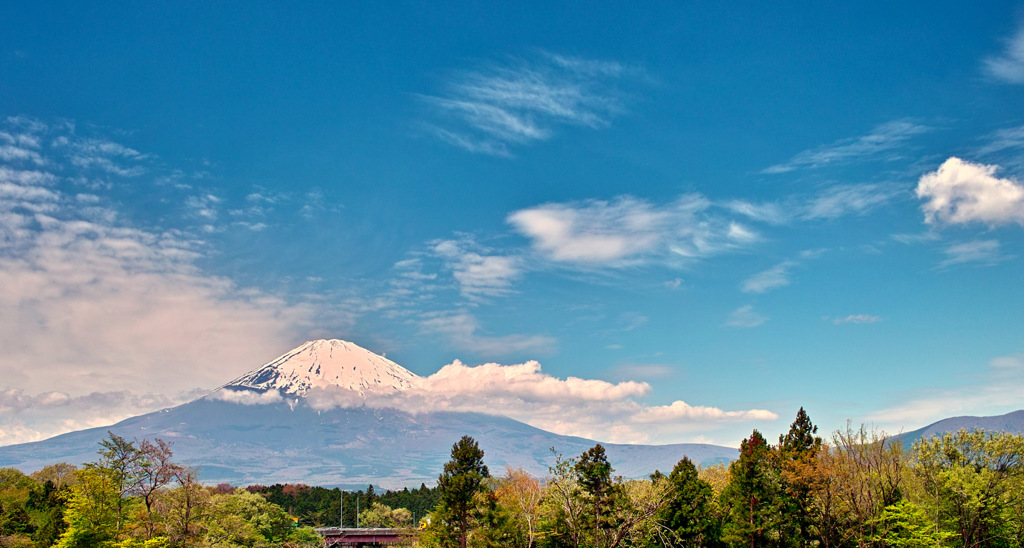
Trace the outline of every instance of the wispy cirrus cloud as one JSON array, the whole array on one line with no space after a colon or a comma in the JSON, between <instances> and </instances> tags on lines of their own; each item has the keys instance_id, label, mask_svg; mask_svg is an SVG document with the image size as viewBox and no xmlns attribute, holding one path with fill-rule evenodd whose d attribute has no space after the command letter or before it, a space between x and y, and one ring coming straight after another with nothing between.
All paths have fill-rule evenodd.
<instances>
[{"instance_id":1,"label":"wispy cirrus cloud","mask_svg":"<svg viewBox=\"0 0 1024 548\"><path fill-rule=\"evenodd\" d=\"M421 97L434 110L434 117L426 124L436 136L449 143L472 152L509 157L512 147L549 139L563 126L577 126L599 128L607 126L613 116L624 111L623 96L618 87L622 81L633 78L639 71L616 62L575 58L547 53L542 53L531 59L519 59L503 64L492 64L475 71L457 73L440 94Z\"/></svg>"},{"instance_id":2,"label":"wispy cirrus cloud","mask_svg":"<svg viewBox=\"0 0 1024 548\"><path fill-rule=\"evenodd\" d=\"M511 292L512 283L522 275L521 259L513 255L497 255L482 253L466 248L476 246L473 242L464 239L460 241L454 240L444 240L433 244L432 251L443 259L459 286L462 295L471 300L478 300L488 297L504 296Z\"/></svg>"},{"instance_id":3,"label":"wispy cirrus cloud","mask_svg":"<svg viewBox=\"0 0 1024 548\"><path fill-rule=\"evenodd\" d=\"M944 225L967 224L976 222L994 226L1016 223L1024 226L1024 184L1010 178L999 178L995 176L999 166L974 163L950 156L936 171L922 175L916 188L916 195L925 202L921 206L926 223Z\"/></svg>"},{"instance_id":4,"label":"wispy cirrus cloud","mask_svg":"<svg viewBox=\"0 0 1024 548\"><path fill-rule=\"evenodd\" d=\"M0 163L0 348L4 348L4 359L0 363L0 390L15 387L28 393L47 393L54 378L62 379L62 389L73 402L88 395L134 391L175 394L201 386L216 386L226 377L249 368L288 346L315 315L313 304L291 303L251 288L241 288L228 279L204 273L198 265L206 249L204 241L179 230L159 230L131 225L115 208L115 203L97 194L82 191L97 171L107 178L122 176L94 163L75 161L81 151L130 159L146 156L106 140L90 139L80 145L65 125L7 123L2 129L22 142L39 141L42 166L28 157ZM23 433L31 431L33 408L20 413ZM136 411L139 407L126 404L102 415L106 421L118 410ZM87 410L80 419L102 416ZM129 170L123 177L140 177Z\"/></svg>"},{"instance_id":5,"label":"wispy cirrus cloud","mask_svg":"<svg viewBox=\"0 0 1024 548\"><path fill-rule=\"evenodd\" d=\"M1020 149L1024 149L1024 126L1017 126L1019 127L1005 128L999 130L986 137L987 143L976 152L980 155L992 154L1006 150Z\"/></svg>"},{"instance_id":6,"label":"wispy cirrus cloud","mask_svg":"<svg viewBox=\"0 0 1024 548\"><path fill-rule=\"evenodd\" d=\"M725 203L725 208L756 221L779 225L800 221L806 221L835 219L849 215L864 215L890 202L904 192L899 185L880 183L864 183L866 184L835 185L827 187L815 194L794 196L775 202L753 202L742 200L733 200Z\"/></svg>"},{"instance_id":7,"label":"wispy cirrus cloud","mask_svg":"<svg viewBox=\"0 0 1024 548\"><path fill-rule=\"evenodd\" d=\"M742 287L742 291L748 293L763 293L776 288L783 287L790 284L790 270L798 264L794 261L784 261L774 266L755 274L743 282Z\"/></svg>"},{"instance_id":8,"label":"wispy cirrus cloud","mask_svg":"<svg viewBox=\"0 0 1024 548\"><path fill-rule=\"evenodd\" d=\"M993 265L1006 259L1001 252L1001 246L998 240L978 240L949 245L943 251L947 258L940 263L941 268L962 264L971 263L982 266Z\"/></svg>"},{"instance_id":9,"label":"wispy cirrus cloud","mask_svg":"<svg viewBox=\"0 0 1024 548\"><path fill-rule=\"evenodd\" d=\"M835 318L831 321L834 325L851 324L867 324L876 323L882 321L882 317L866 314L852 314L847 316L839 318Z\"/></svg>"},{"instance_id":10,"label":"wispy cirrus cloud","mask_svg":"<svg viewBox=\"0 0 1024 548\"><path fill-rule=\"evenodd\" d=\"M921 390L911 396L896 394L894 399L898 402L873 414L866 418L893 432L913 428L956 415L990 415L1006 413L1020 408L1020 395L1024 390L1024 353L993 357L988 363L988 367L966 375L956 388Z\"/></svg>"},{"instance_id":11,"label":"wispy cirrus cloud","mask_svg":"<svg viewBox=\"0 0 1024 548\"><path fill-rule=\"evenodd\" d=\"M780 174L802 169L813 169L828 166L847 164L856 161L868 159L886 159L886 157L898 157L897 150L913 137L928 131L932 128L906 120L896 120L876 126L870 133L859 137L844 139L829 145L803 151L784 163L773 165L761 171L765 174Z\"/></svg>"},{"instance_id":12,"label":"wispy cirrus cloud","mask_svg":"<svg viewBox=\"0 0 1024 548\"><path fill-rule=\"evenodd\" d=\"M745 305L731 312L723 325L728 327L747 328L760 326L769 320L769 318L755 311L752 305Z\"/></svg>"},{"instance_id":13,"label":"wispy cirrus cloud","mask_svg":"<svg viewBox=\"0 0 1024 548\"><path fill-rule=\"evenodd\" d=\"M423 332L444 336L450 345L458 350L470 352L485 356L507 356L519 353L533 353L548 354L554 351L557 342L553 337L536 334L532 335L524 334L492 335L483 333L478 320L474 315L466 311L455 311L453 312L439 312L427 314L419 323Z\"/></svg>"},{"instance_id":14,"label":"wispy cirrus cloud","mask_svg":"<svg viewBox=\"0 0 1024 548\"><path fill-rule=\"evenodd\" d=\"M1011 84L1024 84L1024 25L1020 25L1014 35L1005 41L1005 48L1001 54L987 57L983 62L983 70L985 74L999 81Z\"/></svg>"},{"instance_id":15,"label":"wispy cirrus cloud","mask_svg":"<svg viewBox=\"0 0 1024 548\"><path fill-rule=\"evenodd\" d=\"M824 253L826 249L810 249L802 251L794 258L785 260L767 269L754 274L744 281L741 286L741 290L746 293L764 293L768 291L789 285L791 281L792 270L803 265L808 261L818 257Z\"/></svg>"}]
</instances>

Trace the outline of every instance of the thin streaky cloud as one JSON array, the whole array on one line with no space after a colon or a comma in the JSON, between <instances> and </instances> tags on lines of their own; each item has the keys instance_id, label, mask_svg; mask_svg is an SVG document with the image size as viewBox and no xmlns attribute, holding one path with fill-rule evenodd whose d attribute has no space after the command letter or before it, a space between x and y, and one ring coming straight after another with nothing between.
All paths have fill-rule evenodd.
<instances>
[{"instance_id":1,"label":"thin streaky cloud","mask_svg":"<svg viewBox=\"0 0 1024 548\"><path fill-rule=\"evenodd\" d=\"M983 71L989 76L1001 82L1012 84L1024 84L1024 25L1020 25L1014 35L1005 42L1005 49L998 55L988 57L983 62Z\"/></svg>"},{"instance_id":2,"label":"thin streaky cloud","mask_svg":"<svg viewBox=\"0 0 1024 548\"><path fill-rule=\"evenodd\" d=\"M905 191L898 185L885 183L874 183L870 184L845 184L829 186L812 195L793 196L776 202L764 202L758 203L742 200L733 200L722 204L727 209L755 221L776 225L788 224L797 221L827 220L840 218L849 215L865 215L892 201Z\"/></svg>"},{"instance_id":3,"label":"thin streaky cloud","mask_svg":"<svg viewBox=\"0 0 1024 548\"><path fill-rule=\"evenodd\" d=\"M841 165L864 159L876 159L901 147L912 137L929 131L931 128L907 120L896 120L877 126L870 133L859 137L841 140L829 145L800 152L787 162L771 166L762 170L762 174L777 174L790 172L800 169L811 169L834 165Z\"/></svg>"},{"instance_id":4,"label":"thin streaky cloud","mask_svg":"<svg viewBox=\"0 0 1024 548\"><path fill-rule=\"evenodd\" d=\"M882 317L866 314L852 314L845 317L832 319L832 323L836 325L847 324L867 324L876 323L882 321Z\"/></svg>"},{"instance_id":5,"label":"thin streaky cloud","mask_svg":"<svg viewBox=\"0 0 1024 548\"><path fill-rule=\"evenodd\" d=\"M1008 150L1024 148L1024 126L1017 126L1019 127L1006 128L996 131L987 138L987 143L978 150L978 155L985 155Z\"/></svg>"},{"instance_id":6,"label":"thin streaky cloud","mask_svg":"<svg viewBox=\"0 0 1024 548\"><path fill-rule=\"evenodd\" d=\"M769 318L753 310L753 305L745 305L733 311L728 317L726 321L723 325L729 327L748 328L760 326L766 322Z\"/></svg>"},{"instance_id":7,"label":"thin streaky cloud","mask_svg":"<svg viewBox=\"0 0 1024 548\"><path fill-rule=\"evenodd\" d=\"M989 362L987 370L978 372L974 381L951 389L918 390L907 397L900 397L900 401L871 415L867 418L897 431L913 424L925 424L947 417L959 415L1003 414L1009 409L1019 409L1020 395L1024 389L1024 353L992 358Z\"/></svg>"},{"instance_id":8,"label":"thin streaky cloud","mask_svg":"<svg viewBox=\"0 0 1024 548\"><path fill-rule=\"evenodd\" d=\"M988 266L993 265L1006 259L1001 253L1001 246L998 240L977 240L950 245L943 251L947 258L939 266L944 267L970 263L982 266Z\"/></svg>"},{"instance_id":9,"label":"thin streaky cloud","mask_svg":"<svg viewBox=\"0 0 1024 548\"><path fill-rule=\"evenodd\" d=\"M512 283L522 275L521 259L513 255L496 255L481 249L475 250L471 248L478 247L471 239L462 240L445 240L434 243L431 250L438 257L442 259L458 285L463 296L472 301L480 301L490 297L499 297L509 294L512 290Z\"/></svg>"},{"instance_id":10,"label":"thin streaky cloud","mask_svg":"<svg viewBox=\"0 0 1024 548\"><path fill-rule=\"evenodd\" d=\"M448 84L442 94L419 96L434 109L434 116L423 125L439 139L472 152L501 156L510 156L510 147L526 145L551 138L561 126L581 126L595 129L608 126L612 117L624 110L622 95L617 88L630 72L619 63L562 56L545 52L529 60L519 60L503 65L492 65L479 70L459 73Z\"/></svg>"},{"instance_id":11,"label":"thin streaky cloud","mask_svg":"<svg viewBox=\"0 0 1024 548\"><path fill-rule=\"evenodd\" d=\"M763 271L757 273L745 280L742 286L742 291L748 293L763 293L777 288L786 286L790 284L790 270L798 264L793 261L783 261L783 262Z\"/></svg>"},{"instance_id":12,"label":"thin streaky cloud","mask_svg":"<svg viewBox=\"0 0 1024 548\"><path fill-rule=\"evenodd\" d=\"M478 318L466 311L458 311L427 314L420 322L421 329L426 333L444 336L454 349L491 357L504 356L519 353L536 353L547 354L554 351L557 340L546 335L509 334L505 335L490 335L482 333Z\"/></svg>"}]
</instances>

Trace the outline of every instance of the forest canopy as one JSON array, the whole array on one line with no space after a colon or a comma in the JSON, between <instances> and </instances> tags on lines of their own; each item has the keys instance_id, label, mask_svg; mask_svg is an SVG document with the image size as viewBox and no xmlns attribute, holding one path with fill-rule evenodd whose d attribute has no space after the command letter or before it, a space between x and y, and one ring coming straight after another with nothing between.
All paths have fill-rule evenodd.
<instances>
[{"instance_id":1,"label":"forest canopy","mask_svg":"<svg viewBox=\"0 0 1024 548\"><path fill-rule=\"evenodd\" d=\"M618 477L600 443L577 456L563 456L552 449L552 465L543 479L511 466L494 475L485 463L485 450L469 435L456 442L435 486L377 493L372 484L359 492L298 484L253 485L243 488L201 485L197 470L174 462L171 445L161 440L127 440L111 433L101 442L97 459L81 467L59 462L27 475L12 468L0 468L0 547L118 548L195 547L301 547L324 546L316 527L383 527L403 530L406 544L430 548L509 547L518 548L718 547L785 548L1024 547L1024 437L1007 433L963 430L920 440L909 446L880 432L848 425L824 440L802 408L787 432L772 444L756 429L742 442L736 461L699 466L683 455L671 471L654 471L644 479Z\"/></svg>"}]
</instances>

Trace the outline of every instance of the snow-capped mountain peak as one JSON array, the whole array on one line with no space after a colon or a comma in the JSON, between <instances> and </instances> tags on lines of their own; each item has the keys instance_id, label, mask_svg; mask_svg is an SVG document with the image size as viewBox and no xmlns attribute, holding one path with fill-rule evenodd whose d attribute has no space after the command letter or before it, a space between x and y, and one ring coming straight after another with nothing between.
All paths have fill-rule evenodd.
<instances>
[{"instance_id":1,"label":"snow-capped mountain peak","mask_svg":"<svg viewBox=\"0 0 1024 548\"><path fill-rule=\"evenodd\" d=\"M411 387L418 375L387 359L350 342L334 339L309 341L259 368L227 384L223 388L265 390L277 390L283 395L303 396L313 388L339 387L362 394L398 391Z\"/></svg>"}]
</instances>

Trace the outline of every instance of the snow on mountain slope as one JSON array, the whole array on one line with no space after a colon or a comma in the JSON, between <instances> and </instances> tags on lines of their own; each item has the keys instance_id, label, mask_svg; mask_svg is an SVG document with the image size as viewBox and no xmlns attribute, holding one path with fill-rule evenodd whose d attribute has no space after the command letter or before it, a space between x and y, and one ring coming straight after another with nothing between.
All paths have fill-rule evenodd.
<instances>
[{"instance_id":1,"label":"snow on mountain slope","mask_svg":"<svg viewBox=\"0 0 1024 548\"><path fill-rule=\"evenodd\" d=\"M318 388L338 387L355 392L362 396L372 393L399 391L411 387L418 376L397 364L350 342L334 339L309 341L259 368L225 385L220 389L251 389L259 391L276 390L283 395L305 396L311 389Z\"/></svg>"}]
</instances>

